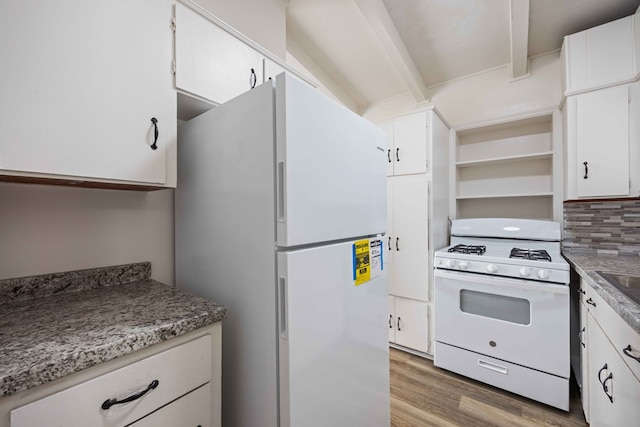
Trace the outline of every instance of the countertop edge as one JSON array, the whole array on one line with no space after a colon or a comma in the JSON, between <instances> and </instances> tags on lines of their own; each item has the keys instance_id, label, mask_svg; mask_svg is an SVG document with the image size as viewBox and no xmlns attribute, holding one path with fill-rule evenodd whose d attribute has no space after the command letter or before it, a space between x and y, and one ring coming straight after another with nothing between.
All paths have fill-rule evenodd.
<instances>
[{"instance_id":1,"label":"countertop edge","mask_svg":"<svg viewBox=\"0 0 640 427\"><path fill-rule=\"evenodd\" d=\"M598 295L603 298L606 303L635 331L640 335L640 306L634 302L599 275L597 274L596 270L606 270L599 267L593 269L581 264L579 258L591 256L604 257L600 254L593 254L582 252L574 252L563 249L562 254L565 258L581 277L586 280L590 287L595 290ZM638 263L638 258L629 256L629 261L633 260ZM619 260L621 256L608 255Z\"/></svg>"}]
</instances>

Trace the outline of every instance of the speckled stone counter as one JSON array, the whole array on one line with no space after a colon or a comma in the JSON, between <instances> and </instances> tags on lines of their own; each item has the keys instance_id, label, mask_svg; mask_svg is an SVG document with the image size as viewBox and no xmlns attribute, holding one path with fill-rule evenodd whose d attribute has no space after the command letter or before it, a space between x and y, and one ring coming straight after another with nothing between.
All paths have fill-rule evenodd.
<instances>
[{"instance_id":1,"label":"speckled stone counter","mask_svg":"<svg viewBox=\"0 0 640 427\"><path fill-rule=\"evenodd\" d=\"M0 396L8 396L171 338L223 320L226 316L226 307L150 279L150 263L128 265L16 279L0 280Z\"/></svg>"},{"instance_id":2,"label":"speckled stone counter","mask_svg":"<svg viewBox=\"0 0 640 427\"><path fill-rule=\"evenodd\" d=\"M619 273L640 276L640 257L634 256L628 256L606 255L587 252L580 252L567 250L563 250L562 253L567 260L587 283L637 332L640 334L640 305L637 304L596 273L596 271L601 271Z\"/></svg>"}]
</instances>

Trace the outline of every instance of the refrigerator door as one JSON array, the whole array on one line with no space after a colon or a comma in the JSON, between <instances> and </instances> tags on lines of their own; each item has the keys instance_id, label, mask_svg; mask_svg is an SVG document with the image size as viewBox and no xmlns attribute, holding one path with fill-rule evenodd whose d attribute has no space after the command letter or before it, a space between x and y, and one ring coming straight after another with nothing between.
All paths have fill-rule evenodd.
<instances>
[{"instance_id":1,"label":"refrigerator door","mask_svg":"<svg viewBox=\"0 0 640 427\"><path fill-rule=\"evenodd\" d=\"M384 233L386 226L386 179L387 145L385 134L381 129L320 93L302 81L283 73L276 77L276 141L277 245L287 247Z\"/></svg>"},{"instance_id":2,"label":"refrigerator door","mask_svg":"<svg viewBox=\"0 0 640 427\"><path fill-rule=\"evenodd\" d=\"M385 270L372 274L369 280L360 276L360 264L355 275L354 251L361 251L353 246L356 241L278 253L278 302L280 427L315 427L390 426L388 331L387 326L387 279ZM370 253L371 263L380 262L384 268L384 260Z\"/></svg>"}]
</instances>

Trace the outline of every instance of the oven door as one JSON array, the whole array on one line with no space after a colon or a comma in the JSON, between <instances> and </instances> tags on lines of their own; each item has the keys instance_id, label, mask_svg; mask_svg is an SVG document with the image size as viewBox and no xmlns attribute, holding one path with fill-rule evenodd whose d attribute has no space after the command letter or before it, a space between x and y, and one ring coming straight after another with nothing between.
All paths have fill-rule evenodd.
<instances>
[{"instance_id":1,"label":"oven door","mask_svg":"<svg viewBox=\"0 0 640 427\"><path fill-rule=\"evenodd\" d=\"M568 378L570 369L569 356L569 286L436 269L434 273L434 305L435 309L434 326L434 337L437 341L552 374Z\"/></svg>"}]
</instances>

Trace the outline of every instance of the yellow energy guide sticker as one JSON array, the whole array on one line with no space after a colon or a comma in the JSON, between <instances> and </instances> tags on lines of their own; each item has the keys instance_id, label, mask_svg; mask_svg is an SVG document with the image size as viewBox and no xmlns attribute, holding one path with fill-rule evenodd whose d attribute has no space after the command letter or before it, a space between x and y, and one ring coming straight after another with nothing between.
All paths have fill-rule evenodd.
<instances>
[{"instance_id":1,"label":"yellow energy guide sticker","mask_svg":"<svg viewBox=\"0 0 640 427\"><path fill-rule=\"evenodd\" d=\"M369 243L369 239L357 241L353 244L353 277L356 287L370 280L371 276L371 272Z\"/></svg>"}]
</instances>

